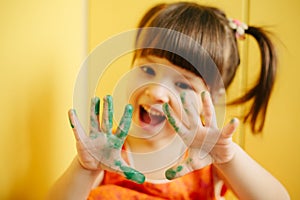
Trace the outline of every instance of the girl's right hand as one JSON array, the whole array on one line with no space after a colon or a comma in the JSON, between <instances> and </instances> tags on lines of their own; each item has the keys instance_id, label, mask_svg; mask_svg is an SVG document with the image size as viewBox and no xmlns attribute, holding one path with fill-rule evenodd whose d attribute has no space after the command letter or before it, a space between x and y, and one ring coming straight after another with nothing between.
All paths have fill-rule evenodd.
<instances>
[{"instance_id":1,"label":"girl's right hand","mask_svg":"<svg viewBox=\"0 0 300 200\"><path fill-rule=\"evenodd\" d=\"M122 147L131 123L132 113L133 109L131 105L127 105L119 125L115 134L112 133L113 119L113 105L111 96L105 96L103 104L103 111L102 122L100 126L99 120L100 100L98 97L93 98L91 102L90 124L89 137L85 132L78 118L74 109L69 110L69 119L75 136L78 155L78 159L83 168L90 170L99 170L104 169L109 171L113 171L122 175L129 179L142 184L145 180L145 176L143 174L128 166L121 156Z\"/></svg>"}]
</instances>

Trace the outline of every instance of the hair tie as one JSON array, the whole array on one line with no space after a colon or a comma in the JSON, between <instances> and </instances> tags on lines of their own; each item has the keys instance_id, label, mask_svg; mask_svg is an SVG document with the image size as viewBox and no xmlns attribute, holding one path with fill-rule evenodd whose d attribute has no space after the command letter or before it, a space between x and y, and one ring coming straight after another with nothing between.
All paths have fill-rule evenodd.
<instances>
[{"instance_id":1,"label":"hair tie","mask_svg":"<svg viewBox=\"0 0 300 200\"><path fill-rule=\"evenodd\" d=\"M245 30L249 29L248 28L247 24L244 23L236 19L232 19L230 18L228 19L229 21L229 25L231 28L235 30L236 38L239 39L245 39Z\"/></svg>"}]
</instances>

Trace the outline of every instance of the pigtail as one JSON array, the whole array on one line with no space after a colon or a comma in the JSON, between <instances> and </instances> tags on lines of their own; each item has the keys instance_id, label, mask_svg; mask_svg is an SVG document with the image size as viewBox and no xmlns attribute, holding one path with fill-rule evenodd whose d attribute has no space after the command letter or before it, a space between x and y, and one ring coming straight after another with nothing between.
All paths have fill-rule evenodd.
<instances>
[{"instance_id":1,"label":"pigtail","mask_svg":"<svg viewBox=\"0 0 300 200\"><path fill-rule=\"evenodd\" d=\"M257 42L258 43L261 55L261 68L260 75L256 83L246 94L234 101L234 104L238 104L248 102L249 100L253 100L249 110L245 116L244 121L250 121L252 131L255 133L261 132L263 128L268 104L271 94L275 80L277 68L277 57L275 49L272 42L266 32L262 28L256 27L250 27L244 32L254 37Z\"/></svg>"}]
</instances>

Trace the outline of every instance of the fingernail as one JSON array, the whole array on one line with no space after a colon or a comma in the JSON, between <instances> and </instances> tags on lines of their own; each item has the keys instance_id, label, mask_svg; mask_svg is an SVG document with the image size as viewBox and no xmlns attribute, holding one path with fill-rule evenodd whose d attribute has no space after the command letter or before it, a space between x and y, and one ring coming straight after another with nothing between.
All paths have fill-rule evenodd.
<instances>
[{"instance_id":1,"label":"fingernail","mask_svg":"<svg viewBox=\"0 0 300 200\"><path fill-rule=\"evenodd\" d=\"M77 114L75 109L71 109L71 111L74 115L78 115Z\"/></svg>"},{"instance_id":2,"label":"fingernail","mask_svg":"<svg viewBox=\"0 0 300 200\"><path fill-rule=\"evenodd\" d=\"M204 92L201 92L201 98L204 99L206 95L206 91L202 91Z\"/></svg>"},{"instance_id":3,"label":"fingernail","mask_svg":"<svg viewBox=\"0 0 300 200\"><path fill-rule=\"evenodd\" d=\"M69 122L72 129L74 128L74 126L71 120L71 118L69 115ZM76 115L76 113L75 109L71 109L71 111L72 115Z\"/></svg>"},{"instance_id":4,"label":"fingernail","mask_svg":"<svg viewBox=\"0 0 300 200\"><path fill-rule=\"evenodd\" d=\"M106 95L106 99L108 102L112 102L112 96L110 95Z\"/></svg>"},{"instance_id":5,"label":"fingernail","mask_svg":"<svg viewBox=\"0 0 300 200\"><path fill-rule=\"evenodd\" d=\"M235 118L232 118L230 122L230 124L233 124L235 122Z\"/></svg>"},{"instance_id":6,"label":"fingernail","mask_svg":"<svg viewBox=\"0 0 300 200\"><path fill-rule=\"evenodd\" d=\"M133 110L133 106L131 104L127 104L125 108L125 115L128 116L132 116Z\"/></svg>"}]
</instances>

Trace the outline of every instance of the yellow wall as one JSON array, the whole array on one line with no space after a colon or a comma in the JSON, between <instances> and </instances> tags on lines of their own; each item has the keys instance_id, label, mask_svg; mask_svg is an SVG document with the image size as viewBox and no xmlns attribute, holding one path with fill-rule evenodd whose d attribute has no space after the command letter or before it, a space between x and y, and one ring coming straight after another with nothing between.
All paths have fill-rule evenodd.
<instances>
[{"instance_id":1,"label":"yellow wall","mask_svg":"<svg viewBox=\"0 0 300 200\"><path fill-rule=\"evenodd\" d=\"M300 173L300 159L299 155L300 149L300 136L299 131L300 117L299 119L300 107L299 103L300 95L300 84L298 83L300 71L299 67L300 63L299 51L300 39L299 37L300 33L299 21L300 15L299 11L300 7L300 2L296 0L280 0L276 1L268 0L261 1L260 0L250 1L250 22L254 24L260 24L268 26L269 30L273 30L277 36L278 51L280 62L277 81L268 111L268 115L265 128L262 135L256 136L251 136L248 129L245 138L245 147L248 152L256 158L258 162L268 169L274 175L279 178L289 191L292 199L300 199L299 183ZM249 61L249 66L248 71L250 74L257 61L255 51L256 45L250 42Z\"/></svg>"},{"instance_id":2,"label":"yellow wall","mask_svg":"<svg viewBox=\"0 0 300 200\"><path fill-rule=\"evenodd\" d=\"M68 123L67 111L72 105L73 84L86 51L86 45L85 9L83 0L56 0L46 1L32 0L24 1L12 0L10 1L0 1L0 83L1 96L0 101L0 183L0 199L20 199L37 200L43 198L49 186L68 165L75 154L74 142L72 133Z\"/></svg>"},{"instance_id":3,"label":"yellow wall","mask_svg":"<svg viewBox=\"0 0 300 200\"><path fill-rule=\"evenodd\" d=\"M2 137L0 141L0 199L42 199L51 183L65 170L75 154L75 144L67 116L67 111L72 105L72 98L75 79L86 54L86 50L91 51L101 42L113 35L136 27L138 20L148 7L162 1L156 0L148 1L132 0L128 1L120 0L103 1L95 0L64 0L42 1L33 0L23 1L12 0L0 2L0 23L1 27L0 38L0 84L2 94L0 100L1 111L0 116L0 132ZM268 112L267 124L262 135L252 136L243 125L235 138L250 154L284 183L290 192L292 199L300 199L300 193L297 189L297 181L300 177L300 161L297 154L300 149L300 138L297 125L300 121L297 115L300 111L298 100L300 96L300 86L296 81L299 73L300 57L296 54L299 41L300 29L298 25L300 3L295 0L262 1L258 0L213 0L201 1L197 2L203 2L224 8L228 15L254 24L271 25L270 30L274 31L281 42L279 51L280 57L280 66L278 79ZM242 55L249 60L242 60L242 66L250 66L240 69L234 87L229 91L242 91L246 80L243 74L252 72L257 62L256 45L251 39L241 43Z\"/></svg>"}]
</instances>

